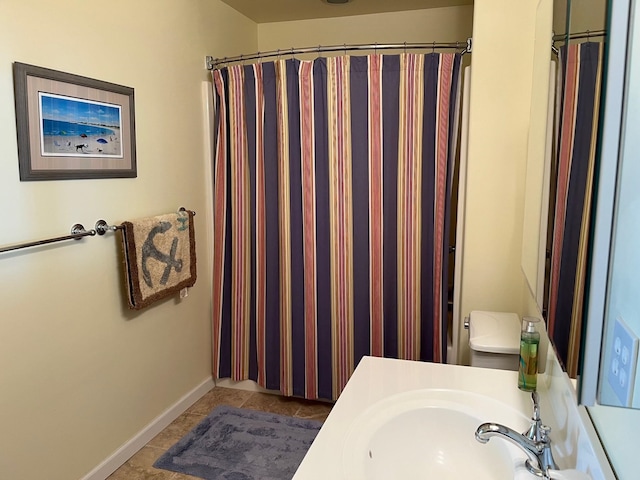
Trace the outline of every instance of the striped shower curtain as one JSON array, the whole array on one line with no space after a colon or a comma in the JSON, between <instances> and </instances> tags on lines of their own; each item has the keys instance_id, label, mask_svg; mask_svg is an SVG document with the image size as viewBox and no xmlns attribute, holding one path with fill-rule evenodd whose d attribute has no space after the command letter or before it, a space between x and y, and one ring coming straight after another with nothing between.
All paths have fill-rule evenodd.
<instances>
[{"instance_id":1,"label":"striped shower curtain","mask_svg":"<svg viewBox=\"0 0 640 480\"><path fill-rule=\"evenodd\" d=\"M214 169L213 378L252 379L265 388L311 399L336 399L363 355L443 362L446 349L448 203L457 130L460 65L460 54L406 54L398 55L345 56L304 61L292 59L230 67L213 71L215 156Z\"/></svg>"},{"instance_id":2,"label":"striped shower curtain","mask_svg":"<svg viewBox=\"0 0 640 480\"><path fill-rule=\"evenodd\" d=\"M553 229L549 295L548 330L560 359L571 377L575 378L578 373L583 311L587 253L591 219L591 203L592 199L601 84L603 44L599 42L587 42L562 47L560 57L564 71L564 86L560 125L557 170L554 224Z\"/></svg>"}]
</instances>

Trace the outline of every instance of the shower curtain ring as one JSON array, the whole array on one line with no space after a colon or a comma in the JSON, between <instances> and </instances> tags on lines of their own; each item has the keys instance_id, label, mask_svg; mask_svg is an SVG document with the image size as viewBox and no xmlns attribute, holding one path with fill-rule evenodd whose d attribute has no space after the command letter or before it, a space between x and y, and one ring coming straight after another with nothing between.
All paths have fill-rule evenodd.
<instances>
[{"instance_id":1,"label":"shower curtain ring","mask_svg":"<svg viewBox=\"0 0 640 480\"><path fill-rule=\"evenodd\" d=\"M407 43L405 40L404 45L404 54L408 53L407 52Z\"/></svg>"},{"instance_id":2,"label":"shower curtain ring","mask_svg":"<svg viewBox=\"0 0 640 480\"><path fill-rule=\"evenodd\" d=\"M435 53L435 43L436 45L435 41L433 41L432 48L432 53Z\"/></svg>"}]
</instances>

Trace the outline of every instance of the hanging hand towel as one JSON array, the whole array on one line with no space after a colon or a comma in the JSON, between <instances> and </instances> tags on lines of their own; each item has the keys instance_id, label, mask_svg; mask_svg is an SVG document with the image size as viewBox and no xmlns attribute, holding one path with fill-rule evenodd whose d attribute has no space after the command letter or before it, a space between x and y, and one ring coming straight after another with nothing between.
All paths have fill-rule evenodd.
<instances>
[{"instance_id":1,"label":"hanging hand towel","mask_svg":"<svg viewBox=\"0 0 640 480\"><path fill-rule=\"evenodd\" d=\"M190 210L181 212L123 222L122 238L124 253L126 284L128 294L129 308L138 310L156 301L178 292L184 288L194 286L196 279L196 262L195 239L193 220L194 214Z\"/></svg>"}]
</instances>

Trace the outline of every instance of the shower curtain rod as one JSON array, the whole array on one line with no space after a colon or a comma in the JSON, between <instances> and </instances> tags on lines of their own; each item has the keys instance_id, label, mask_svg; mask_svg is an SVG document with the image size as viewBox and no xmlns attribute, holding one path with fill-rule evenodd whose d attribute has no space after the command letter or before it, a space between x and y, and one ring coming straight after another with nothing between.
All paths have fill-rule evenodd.
<instances>
[{"instance_id":1,"label":"shower curtain rod","mask_svg":"<svg viewBox=\"0 0 640 480\"><path fill-rule=\"evenodd\" d=\"M606 30L598 30L592 31L586 30L586 31L570 33L568 35L570 40L582 39L586 38L588 39L592 37L606 37ZM559 49L554 45L558 41L565 41L568 34L558 34L552 36L552 45L551 47L552 51L555 55L559 55Z\"/></svg>"},{"instance_id":2,"label":"shower curtain rod","mask_svg":"<svg viewBox=\"0 0 640 480\"><path fill-rule=\"evenodd\" d=\"M588 30L584 31L571 33L571 31L568 35L570 40L576 39L580 39L594 37L601 37L606 36L606 30L599 30L591 31ZM557 34L558 35L553 35L552 40L555 42L564 40L568 34Z\"/></svg>"},{"instance_id":3,"label":"shower curtain rod","mask_svg":"<svg viewBox=\"0 0 640 480\"><path fill-rule=\"evenodd\" d=\"M211 56L206 56L206 65L208 70L214 70L225 64L250 60L287 55L292 55L308 53L315 53L348 51L365 50L389 50L410 49L414 50L419 49L461 49L461 54L471 53L472 47L472 39L468 38L465 42L447 42L417 43L375 44L349 44L326 46L319 45L314 47L295 48L287 49L281 49L264 52L259 52L246 55L241 55L232 57L216 58L215 59Z\"/></svg>"}]
</instances>

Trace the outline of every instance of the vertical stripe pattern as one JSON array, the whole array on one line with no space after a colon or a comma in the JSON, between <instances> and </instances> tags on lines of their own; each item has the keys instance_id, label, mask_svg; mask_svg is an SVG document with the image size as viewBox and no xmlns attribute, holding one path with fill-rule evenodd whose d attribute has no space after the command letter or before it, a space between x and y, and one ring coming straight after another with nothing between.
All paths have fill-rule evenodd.
<instances>
[{"instance_id":1,"label":"vertical stripe pattern","mask_svg":"<svg viewBox=\"0 0 640 480\"><path fill-rule=\"evenodd\" d=\"M424 73L423 68L424 55L402 54L400 66L400 121L398 152L398 224L397 228L398 248L398 323L399 357L413 360L420 359L420 313L421 307L420 270L414 267L420 263L421 247L421 205L422 157L422 127L424 99L422 85Z\"/></svg>"},{"instance_id":2,"label":"vertical stripe pattern","mask_svg":"<svg viewBox=\"0 0 640 480\"><path fill-rule=\"evenodd\" d=\"M280 331L281 335L280 350L281 369L280 374L281 393L290 397L293 393L292 352L292 346L290 341L292 328L291 299L291 249L290 226L290 204L289 131L287 123L289 118L286 61L282 60L276 62L277 122L278 158L279 225L280 272L279 276L280 290Z\"/></svg>"},{"instance_id":3,"label":"vertical stripe pattern","mask_svg":"<svg viewBox=\"0 0 640 480\"><path fill-rule=\"evenodd\" d=\"M264 124L265 108L262 64L253 64L255 82L254 84L256 101L255 112L256 136L255 156L256 160L256 189L255 212L256 230L255 235L256 253L256 350L258 371L257 376L257 382L265 386L266 378L266 291L267 272L266 267L266 204L264 150Z\"/></svg>"},{"instance_id":4,"label":"vertical stripe pattern","mask_svg":"<svg viewBox=\"0 0 640 480\"><path fill-rule=\"evenodd\" d=\"M383 227L384 223L383 210L383 166L382 125L382 56L373 54L369 58L368 79L369 84L368 95L368 113L369 117L368 126L369 186L369 203L370 273L370 332L370 351L372 356L382 356L384 343L383 324L384 303L383 284Z\"/></svg>"},{"instance_id":5,"label":"vertical stripe pattern","mask_svg":"<svg viewBox=\"0 0 640 480\"><path fill-rule=\"evenodd\" d=\"M214 71L213 76L215 103L215 127L214 176L213 182L214 194L214 230L213 234L214 256L212 303L213 316L212 323L212 348L213 352L212 367L214 372L219 372L220 367L221 333L223 302L224 264L225 240L225 231L227 219L226 191L227 177L226 167L227 163L227 126L226 99L224 81L220 71Z\"/></svg>"},{"instance_id":6,"label":"vertical stripe pattern","mask_svg":"<svg viewBox=\"0 0 640 480\"><path fill-rule=\"evenodd\" d=\"M561 60L566 62L564 97L561 114L561 126L555 204L550 281L548 328L560 359L571 377L577 375L579 368L579 354L581 338L587 253L591 222L591 208L595 163L598 116L600 100L599 95L602 72L603 44L598 42L580 43L561 48Z\"/></svg>"},{"instance_id":7,"label":"vertical stripe pattern","mask_svg":"<svg viewBox=\"0 0 640 480\"><path fill-rule=\"evenodd\" d=\"M316 244L315 169L315 138L314 113L313 62L302 62L300 66L300 120L301 142L302 178L303 210L304 292L305 359L305 398L317 398L317 341L316 337L317 327L317 274L316 269L317 259Z\"/></svg>"},{"instance_id":8,"label":"vertical stripe pattern","mask_svg":"<svg viewBox=\"0 0 640 480\"><path fill-rule=\"evenodd\" d=\"M250 273L251 237L249 193L248 151L244 104L244 70L240 64L229 68L229 124L231 169L230 167L231 185L231 228L233 237L232 254L231 290L232 310L231 322L232 336L232 355L235 360L232 371L232 380L241 380L248 377L249 361L249 339L250 325L249 321L251 301L250 288Z\"/></svg>"},{"instance_id":9,"label":"vertical stripe pattern","mask_svg":"<svg viewBox=\"0 0 640 480\"><path fill-rule=\"evenodd\" d=\"M563 245L564 225L566 214L566 205L570 171L572 162L573 145L575 130L575 111L577 103L577 86L579 61L577 63L578 44L562 50L567 53L568 57L566 61L564 89L561 125L556 193L553 237L553 245ZM554 331L556 315L558 288L557 278L559 274L561 255L561 248L552 248L551 275L549 312L548 321L548 328L550 332Z\"/></svg>"},{"instance_id":10,"label":"vertical stripe pattern","mask_svg":"<svg viewBox=\"0 0 640 480\"><path fill-rule=\"evenodd\" d=\"M437 362L445 361L443 347L446 337L447 234L448 198L456 142L460 55L432 53L428 55L406 54L399 55L343 56L310 61L282 60L243 67L230 67L214 72L215 102L213 320L213 371L215 378L252 379L264 387L308 398L337 399L363 354Z\"/></svg>"},{"instance_id":11,"label":"vertical stripe pattern","mask_svg":"<svg viewBox=\"0 0 640 480\"><path fill-rule=\"evenodd\" d=\"M330 204L331 285L333 368L334 374L334 395L342 390L354 368L352 343L353 339L353 268L352 235L353 225L351 203L351 157L349 81L349 56L331 58L327 60L328 80L328 103Z\"/></svg>"},{"instance_id":12,"label":"vertical stripe pattern","mask_svg":"<svg viewBox=\"0 0 640 480\"><path fill-rule=\"evenodd\" d=\"M450 146L451 142L455 142L455 137L451 138L450 119L451 101L439 92L436 116L437 120L436 139L436 186L434 200L434 210L435 220L433 224L435 229L434 236L434 245L444 245L449 234L443 230L446 223L446 217L445 205L448 200L446 193L447 189L447 175L449 171ZM445 259L448 255L448 250L433 249L434 265L433 269L434 277L434 316L443 315L444 308L443 301L443 292L447 283L444 274L447 267ZM454 55L446 54L441 56L437 86L439 90L449 92L453 89ZM433 346L433 359L439 362L444 360L442 349L443 341L436 341ZM433 337L442 339L442 322L447 320L442 317L440 322L433 322L434 333Z\"/></svg>"}]
</instances>

